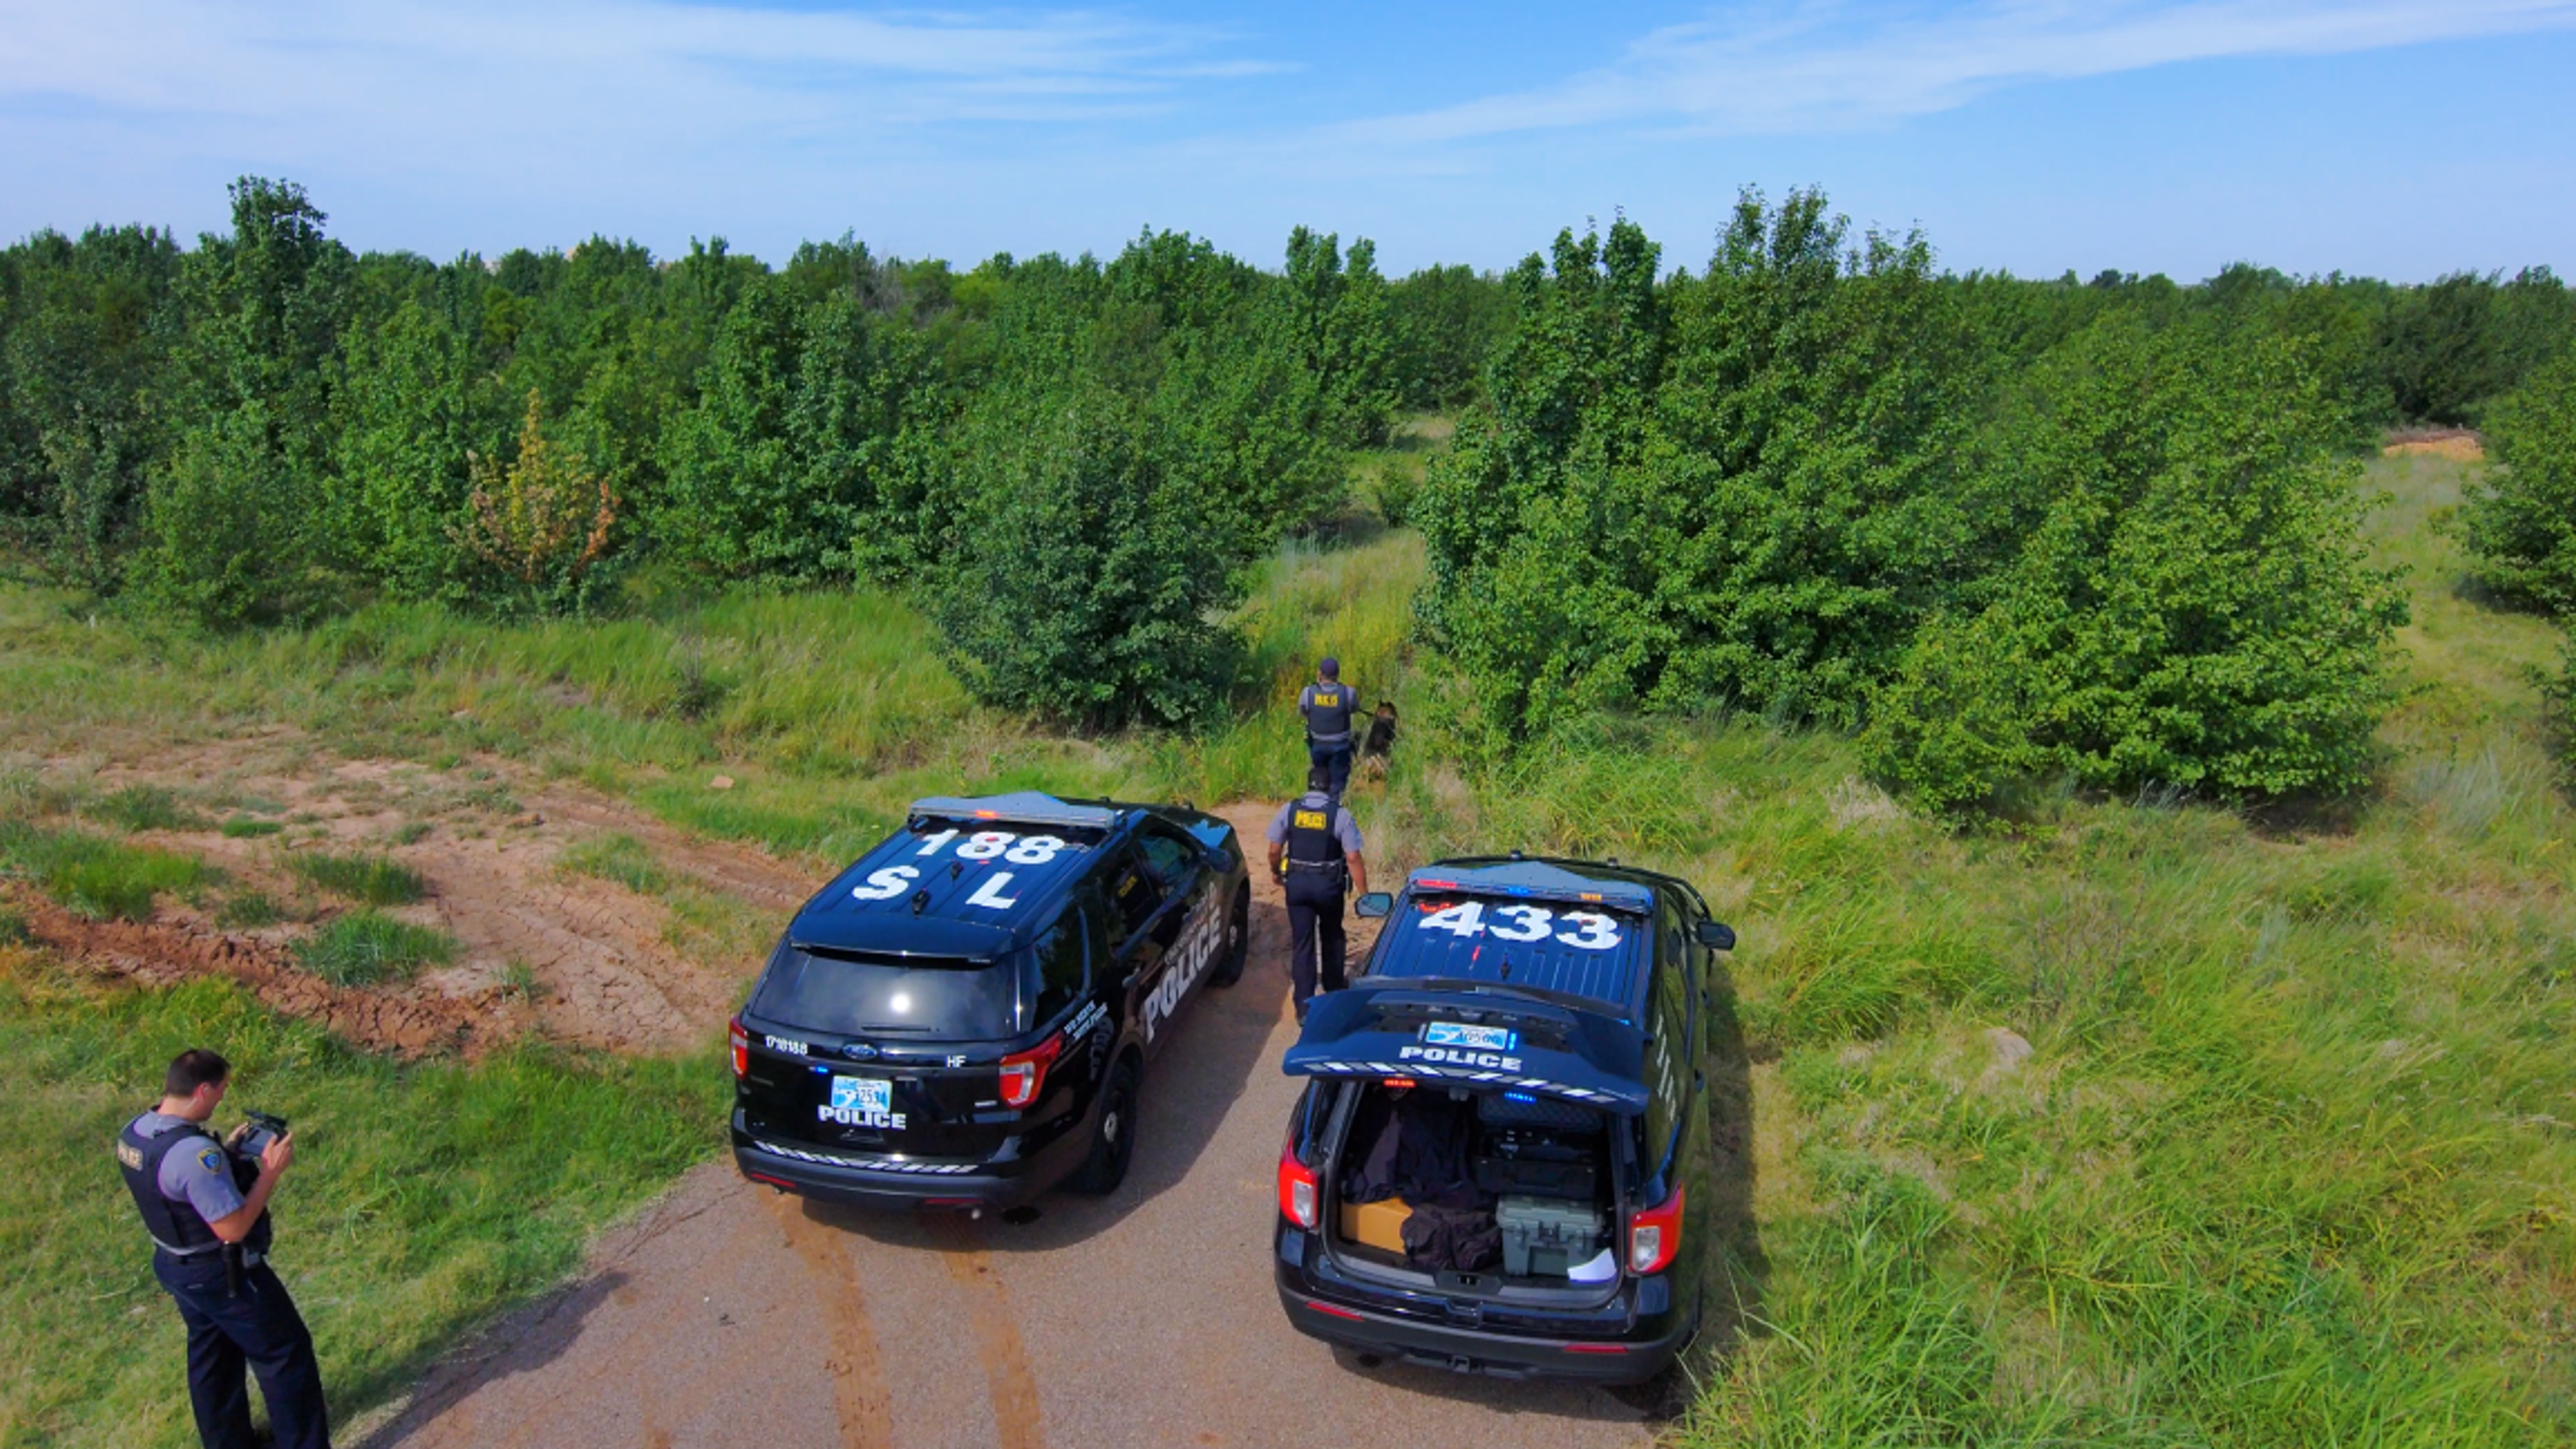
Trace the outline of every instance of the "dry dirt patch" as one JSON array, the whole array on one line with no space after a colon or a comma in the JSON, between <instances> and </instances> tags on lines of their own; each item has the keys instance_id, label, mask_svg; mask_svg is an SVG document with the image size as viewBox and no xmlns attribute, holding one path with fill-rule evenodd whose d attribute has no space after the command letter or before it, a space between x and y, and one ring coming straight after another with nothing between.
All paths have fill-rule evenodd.
<instances>
[{"instance_id":1,"label":"dry dirt patch","mask_svg":"<svg viewBox=\"0 0 2576 1449\"><path fill-rule=\"evenodd\" d=\"M2463 429L2440 429L2391 434L2382 447L2383 455L2389 457L2414 456L2432 456L2464 462L2482 462L2485 458L2482 439L2476 432Z\"/></svg>"},{"instance_id":2,"label":"dry dirt patch","mask_svg":"<svg viewBox=\"0 0 2576 1449\"><path fill-rule=\"evenodd\" d=\"M388 913L453 934L461 947L455 962L398 985L366 990L331 987L296 969L289 951L302 926L227 931L201 912L165 900L151 923L89 923L40 903L30 913L45 938L67 954L128 974L159 979L211 971L242 979L268 1001L370 1045L409 1053L455 1045L474 1050L533 1028L565 1041L624 1050L680 1049L708 1039L759 962L733 939L802 902L821 876L750 848L696 839L579 785L532 780L503 761L478 760L444 770L395 761L335 759L290 734L273 733L168 751L137 762L44 761L46 772L82 777L96 795L140 785L169 789L205 814L204 827L146 832L138 840L199 857L227 872L233 886L299 902L319 921L351 907L300 884L288 866L296 851L380 853L417 873L428 885L424 899ZM559 866L568 850L608 833L639 841L672 890L651 896ZM728 937L678 922L671 901L684 895L743 927ZM279 826L275 834L236 838L219 831L225 819L257 819Z\"/></svg>"}]
</instances>

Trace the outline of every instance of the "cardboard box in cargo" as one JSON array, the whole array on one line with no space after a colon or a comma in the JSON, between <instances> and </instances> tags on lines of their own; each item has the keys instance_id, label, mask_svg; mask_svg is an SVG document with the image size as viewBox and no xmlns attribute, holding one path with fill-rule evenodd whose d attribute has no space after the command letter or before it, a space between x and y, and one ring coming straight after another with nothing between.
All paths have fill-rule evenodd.
<instances>
[{"instance_id":1,"label":"cardboard box in cargo","mask_svg":"<svg viewBox=\"0 0 2576 1449\"><path fill-rule=\"evenodd\" d=\"M1401 1235L1402 1225L1411 1213L1410 1205L1400 1198L1389 1198L1365 1204L1343 1204L1340 1217L1341 1234L1346 1240L1401 1256L1405 1250Z\"/></svg>"}]
</instances>

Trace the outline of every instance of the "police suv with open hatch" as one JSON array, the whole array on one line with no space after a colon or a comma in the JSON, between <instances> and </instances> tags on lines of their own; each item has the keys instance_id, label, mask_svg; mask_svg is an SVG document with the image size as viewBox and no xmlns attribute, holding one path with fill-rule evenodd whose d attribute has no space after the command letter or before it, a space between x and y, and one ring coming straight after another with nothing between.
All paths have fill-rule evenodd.
<instances>
[{"instance_id":1,"label":"police suv with open hatch","mask_svg":"<svg viewBox=\"0 0 2576 1449\"><path fill-rule=\"evenodd\" d=\"M1697 1332L1718 1201L1706 1068L1727 1004L1716 954L1735 942L1684 880L1606 863L1512 857L1450 860L1413 871L1399 896L1362 896L1359 914L1391 917L1352 987L1317 998L1283 1069L1311 1080L1293 1111L1277 1169L1276 1289L1292 1324L1308 1334L1367 1353L1466 1371L1634 1382L1656 1376Z\"/></svg>"},{"instance_id":2,"label":"police suv with open hatch","mask_svg":"<svg viewBox=\"0 0 2576 1449\"><path fill-rule=\"evenodd\" d=\"M1249 872L1231 825L1191 808L1073 801L1025 793L915 801L905 826L842 873L797 912L730 1028L737 1089L731 1134L738 1166L749 1179L818 1198L863 1204L974 1208L1011 1206L1063 1181L1094 1194L1115 1190L1134 1151L1140 1077L1200 988L1238 980L1248 944Z\"/></svg>"}]
</instances>

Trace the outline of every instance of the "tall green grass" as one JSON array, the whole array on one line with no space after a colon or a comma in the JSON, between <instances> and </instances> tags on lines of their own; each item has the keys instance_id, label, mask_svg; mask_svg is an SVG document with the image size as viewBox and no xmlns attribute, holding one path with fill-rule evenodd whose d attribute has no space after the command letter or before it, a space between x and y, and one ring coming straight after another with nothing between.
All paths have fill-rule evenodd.
<instances>
[{"instance_id":1,"label":"tall green grass","mask_svg":"<svg viewBox=\"0 0 2576 1449\"><path fill-rule=\"evenodd\" d=\"M471 1064L443 1059L405 1066L354 1051L315 1029L275 1016L231 984L205 979L176 989L105 987L58 972L25 952L0 949L0 1094L10 1102L6 1173L0 1173L0 1329L0 1440L13 1444L176 1446L195 1443L181 1377L183 1334L175 1311L150 1275L150 1249L121 1194L106 1148L120 1124L153 1097L169 1057L188 1045L220 1049L236 1066L230 1106L283 1112L298 1130L298 1161L276 1197L278 1263L313 1330L336 1417L342 1421L396 1394L495 1312L573 1271L591 1234L718 1147L726 1075L710 1051L677 1058L620 1058L526 1045Z\"/></svg>"},{"instance_id":2,"label":"tall green grass","mask_svg":"<svg viewBox=\"0 0 2576 1449\"><path fill-rule=\"evenodd\" d=\"M132 846L74 829L47 829L22 821L0 820L0 870L29 879L56 901L77 914L94 919L150 920L158 894L192 896L215 878L214 872L193 858L155 849Z\"/></svg>"}]
</instances>

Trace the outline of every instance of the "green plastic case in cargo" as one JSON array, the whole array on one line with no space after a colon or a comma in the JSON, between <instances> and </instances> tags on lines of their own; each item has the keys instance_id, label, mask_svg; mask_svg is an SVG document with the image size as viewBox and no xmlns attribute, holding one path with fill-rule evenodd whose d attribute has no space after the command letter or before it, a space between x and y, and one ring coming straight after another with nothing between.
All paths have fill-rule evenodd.
<instances>
[{"instance_id":1,"label":"green plastic case in cargo","mask_svg":"<svg viewBox=\"0 0 2576 1449\"><path fill-rule=\"evenodd\" d=\"M1505 1273L1512 1276L1565 1276L1571 1266L1589 1261L1602 1250L1602 1216L1592 1204L1568 1199L1505 1195L1497 1200L1496 1219L1502 1235Z\"/></svg>"}]
</instances>

